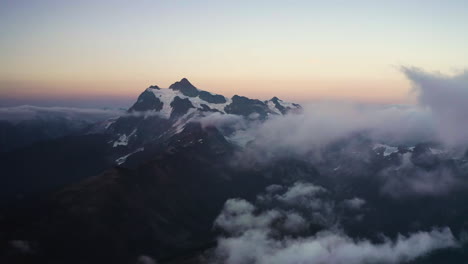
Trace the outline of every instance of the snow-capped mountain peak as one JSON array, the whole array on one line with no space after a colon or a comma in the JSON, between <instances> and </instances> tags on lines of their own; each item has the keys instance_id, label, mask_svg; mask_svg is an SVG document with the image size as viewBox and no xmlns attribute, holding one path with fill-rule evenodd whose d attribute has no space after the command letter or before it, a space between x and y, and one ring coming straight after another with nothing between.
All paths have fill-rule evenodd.
<instances>
[{"instance_id":1,"label":"snow-capped mountain peak","mask_svg":"<svg viewBox=\"0 0 468 264\"><path fill-rule=\"evenodd\" d=\"M137 102L129 109L129 113L136 112L149 112L158 113L160 117L168 119L183 115L190 111L211 112L218 112L224 114L231 114L240 115L248 117L256 112L263 119L272 114L280 115L301 109L300 105L292 103L285 102L276 97L266 101L262 101L241 96L235 95L230 99L224 96L201 90L192 85L185 77L183 79L173 84L167 89L156 86L151 86L144 91L138 98Z\"/></svg>"},{"instance_id":2,"label":"snow-capped mountain peak","mask_svg":"<svg viewBox=\"0 0 468 264\"><path fill-rule=\"evenodd\" d=\"M167 88L161 88L153 84L141 93L136 102L128 110L126 114L120 117L106 127L106 133L111 135L113 139L109 142L113 147L122 149L124 156L134 152L148 143L162 142L166 139L183 131L187 124L203 117L216 113L223 115L227 114L240 116L248 120L264 120L275 115L282 115L292 112L296 112L302 109L300 105L283 101L276 97L266 101L235 95L231 98L199 89L190 83L188 79L184 78Z\"/></svg>"},{"instance_id":3,"label":"snow-capped mountain peak","mask_svg":"<svg viewBox=\"0 0 468 264\"><path fill-rule=\"evenodd\" d=\"M171 89L176 91L180 91L183 94L190 97L194 97L198 96L199 92L199 90L194 86L185 78L184 78L177 82L176 82L169 87Z\"/></svg>"}]
</instances>

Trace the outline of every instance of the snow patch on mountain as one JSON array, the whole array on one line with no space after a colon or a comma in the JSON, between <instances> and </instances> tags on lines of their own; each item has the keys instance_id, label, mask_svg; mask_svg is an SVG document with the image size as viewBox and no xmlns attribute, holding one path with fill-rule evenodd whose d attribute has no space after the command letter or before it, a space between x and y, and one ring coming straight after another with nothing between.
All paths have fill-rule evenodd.
<instances>
[{"instance_id":1,"label":"snow patch on mountain","mask_svg":"<svg viewBox=\"0 0 468 264\"><path fill-rule=\"evenodd\" d=\"M280 115L282 114L276 106L274 102L270 100L268 102L267 100L267 105L270 110L274 113Z\"/></svg>"},{"instance_id":2,"label":"snow patch on mountain","mask_svg":"<svg viewBox=\"0 0 468 264\"><path fill-rule=\"evenodd\" d=\"M154 89L148 88L147 91L153 92L154 95L163 103L163 107L160 111L161 116L167 119L170 117L172 110L171 103L177 94L179 92L169 89Z\"/></svg>"},{"instance_id":3,"label":"snow patch on mountain","mask_svg":"<svg viewBox=\"0 0 468 264\"><path fill-rule=\"evenodd\" d=\"M232 102L232 99L226 98L226 102L221 104L214 103L210 103L202 99L198 96L196 97L192 97L186 96L177 90L169 89L153 89L149 88L146 90L153 93L163 104L163 106L160 112L162 117L167 119L170 118L173 109L171 104L176 96L182 99L188 99L196 109L203 109L202 105L206 105L211 109L216 110L222 113L226 113L224 108Z\"/></svg>"},{"instance_id":4,"label":"snow patch on mountain","mask_svg":"<svg viewBox=\"0 0 468 264\"><path fill-rule=\"evenodd\" d=\"M298 108L298 105L294 104L295 103L286 102L280 99L278 99L278 103L285 108L295 109Z\"/></svg>"},{"instance_id":5,"label":"snow patch on mountain","mask_svg":"<svg viewBox=\"0 0 468 264\"><path fill-rule=\"evenodd\" d=\"M201 109L203 108L202 104L206 105L211 109L217 110L218 111L222 113L226 113L224 109L225 107L231 103L231 99L226 98L226 103L219 104L211 103L207 102L202 99L198 97L188 97L183 95L179 97L183 98L181 99L188 98L195 107Z\"/></svg>"},{"instance_id":6,"label":"snow patch on mountain","mask_svg":"<svg viewBox=\"0 0 468 264\"><path fill-rule=\"evenodd\" d=\"M181 117L174 123L173 127L175 131L174 134L178 134L178 133L182 132L188 122L193 116L197 109L192 108L188 110L188 112Z\"/></svg>"},{"instance_id":7,"label":"snow patch on mountain","mask_svg":"<svg viewBox=\"0 0 468 264\"><path fill-rule=\"evenodd\" d=\"M143 151L145 149L142 147L134 151L117 159L116 159L115 163L116 161L117 165L119 165L123 164L126 160L127 158L136 153L139 152Z\"/></svg>"},{"instance_id":8,"label":"snow patch on mountain","mask_svg":"<svg viewBox=\"0 0 468 264\"><path fill-rule=\"evenodd\" d=\"M127 146L128 144L128 140L136 133L136 129L135 129L127 136L126 134L120 135L120 137L113 143L113 147L122 146Z\"/></svg>"}]
</instances>

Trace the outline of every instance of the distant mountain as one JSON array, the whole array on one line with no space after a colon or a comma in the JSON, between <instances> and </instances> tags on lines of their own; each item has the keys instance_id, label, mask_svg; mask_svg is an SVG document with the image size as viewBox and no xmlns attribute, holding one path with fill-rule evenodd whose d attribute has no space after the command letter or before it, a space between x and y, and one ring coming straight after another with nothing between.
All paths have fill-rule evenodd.
<instances>
[{"instance_id":1,"label":"distant mountain","mask_svg":"<svg viewBox=\"0 0 468 264\"><path fill-rule=\"evenodd\" d=\"M54 139L66 136L79 135L86 133L93 133L90 127L94 127L95 122L101 122L110 118L121 114L121 110L103 109L90 109L59 107L42 107L23 105L24 106L6 107L0 108L0 153L9 151L27 146L33 143Z\"/></svg>"},{"instance_id":2,"label":"distant mountain","mask_svg":"<svg viewBox=\"0 0 468 264\"><path fill-rule=\"evenodd\" d=\"M61 137L81 133L88 126L92 124L81 121L73 121L61 118L55 119L38 119L24 120L16 123L8 121L0 120L0 152L7 152L19 148L24 147L36 142L44 141Z\"/></svg>"}]
</instances>

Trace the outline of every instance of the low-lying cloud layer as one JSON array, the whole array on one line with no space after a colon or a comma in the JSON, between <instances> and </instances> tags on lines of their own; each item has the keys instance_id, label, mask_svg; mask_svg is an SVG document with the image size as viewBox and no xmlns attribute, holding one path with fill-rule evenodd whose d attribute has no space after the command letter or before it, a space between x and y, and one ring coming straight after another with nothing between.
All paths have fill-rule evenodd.
<instances>
[{"instance_id":1,"label":"low-lying cloud layer","mask_svg":"<svg viewBox=\"0 0 468 264\"><path fill-rule=\"evenodd\" d=\"M371 177L380 177L382 182L381 190L383 194L394 197L410 196L414 194L423 195L442 195L465 185L468 180L458 177L468 167L460 163L450 163L450 159L456 158L462 161L468 144L468 88L468 73L464 72L451 76L425 72L417 68L402 67L402 71L413 84L413 95L417 95L417 105L368 105L348 103L319 103L304 105L302 113L282 116L271 116L264 121L239 119L235 117L216 114L201 118L202 123L220 127L235 126L235 133L228 136L228 139L244 147L239 156L240 165L267 164L277 159L295 157L309 161L314 165L324 163L336 163L334 169L337 174L341 171L365 175L372 173L372 168L365 167L372 161L376 146L384 146L383 160L393 159L394 164L381 163L383 171L374 171ZM417 164L412 153L403 154L398 147L413 149L418 144L429 142L439 144L440 150L432 150L446 153L442 155L428 153L430 164ZM367 168L369 171L359 171Z\"/></svg>"},{"instance_id":2,"label":"low-lying cloud layer","mask_svg":"<svg viewBox=\"0 0 468 264\"><path fill-rule=\"evenodd\" d=\"M24 105L23 106L5 107L0 108L0 120L5 120L13 122L16 122L24 120L39 119L62 118L73 120L79 120L89 122L95 122L122 115L125 111L113 109L104 109L82 108L58 107L43 107Z\"/></svg>"},{"instance_id":3,"label":"low-lying cloud layer","mask_svg":"<svg viewBox=\"0 0 468 264\"><path fill-rule=\"evenodd\" d=\"M338 214L326 197L319 197L320 193L326 192L325 188L307 183L297 183L287 188L280 186L267 188L267 192L259 197L258 202L273 205L278 201L294 203L299 200L299 207L307 208L309 212L308 216L292 208L286 210L279 207L270 208L258 207L242 199L232 199L227 201L223 210L215 222L215 226L223 230L226 234L218 239L218 245L214 252L213 263L241 264L246 263L328 263L332 264L365 263L403 263L417 258L437 249L459 246L457 242L449 228L434 228L429 231L420 231L406 235L398 235L394 240L384 236L379 243L364 239L354 239L346 235L344 231L339 228L339 224L327 226L323 230L311 235L306 236L296 235L306 233L309 225L313 222L311 216L323 214L323 207L329 207L328 214ZM357 198L342 202L359 210L364 204L364 200Z\"/></svg>"},{"instance_id":4,"label":"low-lying cloud layer","mask_svg":"<svg viewBox=\"0 0 468 264\"><path fill-rule=\"evenodd\" d=\"M217 256L220 261L215 263L241 264L248 263L268 264L301 263L355 264L368 263L404 263L415 259L437 249L457 246L449 228L442 229L436 229L426 232L419 232L404 236L400 236L394 240L388 239L381 243L373 243L368 240L355 240L343 234L327 231L320 232L313 236L305 238L286 238L282 240L273 238L269 231L255 229L244 232L241 236L225 238L218 240Z\"/></svg>"},{"instance_id":5,"label":"low-lying cloud layer","mask_svg":"<svg viewBox=\"0 0 468 264\"><path fill-rule=\"evenodd\" d=\"M349 104L335 105L322 103L304 106L304 113L272 117L265 122L253 124L249 129L240 132L237 136L254 140L255 148L263 153L266 157L279 155L283 153L290 154L303 155L312 152L319 152L330 143L357 133L365 133L375 140L395 144L411 144L432 139L434 128L428 112L409 106L366 106Z\"/></svg>"},{"instance_id":6,"label":"low-lying cloud layer","mask_svg":"<svg viewBox=\"0 0 468 264\"><path fill-rule=\"evenodd\" d=\"M255 139L256 148L266 157L283 153L300 155L319 150L330 143L355 133L364 133L374 140L395 145L409 145L429 141L436 141L453 145L468 145L468 116L468 72L463 72L457 75L449 76L436 73L429 73L417 68L402 67L402 72L411 82L418 99L418 105L368 105L348 103L319 103L304 105L303 113L283 116L272 116L264 122L250 122L249 128L241 131L231 138L236 141L245 144ZM230 116L215 115L203 118L204 123L212 123L216 125L239 122Z\"/></svg>"}]
</instances>

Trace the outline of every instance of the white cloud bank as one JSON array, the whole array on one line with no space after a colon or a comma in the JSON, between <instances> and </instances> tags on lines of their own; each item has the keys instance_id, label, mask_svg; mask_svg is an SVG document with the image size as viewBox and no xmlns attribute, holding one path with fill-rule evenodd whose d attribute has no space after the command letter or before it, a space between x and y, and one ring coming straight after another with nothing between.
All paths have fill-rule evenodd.
<instances>
[{"instance_id":1,"label":"white cloud bank","mask_svg":"<svg viewBox=\"0 0 468 264\"><path fill-rule=\"evenodd\" d=\"M417 68L402 67L402 72L412 83L419 102L415 105L368 105L349 103L326 102L304 105L302 114L291 114L283 116L272 116L264 122L251 122L247 129L241 130L229 138L244 145L255 139L254 145L250 147L265 159L279 155L302 155L320 151L323 147L330 143L355 133L364 133L374 140L392 145L407 145L429 141L437 141L451 145L468 145L468 99L468 71L451 76L426 72ZM219 115L214 118L217 123L236 122L229 116L224 117Z\"/></svg>"},{"instance_id":2,"label":"white cloud bank","mask_svg":"<svg viewBox=\"0 0 468 264\"><path fill-rule=\"evenodd\" d=\"M380 243L374 243L365 239L353 239L337 229L329 229L308 237L300 237L287 235L297 231L299 226L303 231L308 222L299 214L291 211L287 212L275 209L261 211L249 202L241 199L231 199L226 202L224 209L216 220L215 225L226 232L228 236L223 236L218 239L218 245L214 252L212 263L242 264L261 264L316 263L339 264L384 263L402 263L410 261L437 249L456 247L458 244L449 228L435 228L428 232L422 231L410 234L406 236L400 235L395 239L384 238ZM277 230L282 230L280 234Z\"/></svg>"},{"instance_id":3,"label":"white cloud bank","mask_svg":"<svg viewBox=\"0 0 468 264\"><path fill-rule=\"evenodd\" d=\"M341 264L380 263L402 263L410 261L437 249L455 247L457 244L449 228L441 229L434 229L428 232L418 232L405 236L401 235L395 240L386 239L383 243L373 243L367 240L358 240L350 238L344 234L328 231L320 232L314 236L305 238L286 238L281 240L273 238L268 230L248 230L239 236L220 239L216 252L217 256L215 263L240 264L254 263L260 264L314 263Z\"/></svg>"},{"instance_id":4,"label":"white cloud bank","mask_svg":"<svg viewBox=\"0 0 468 264\"><path fill-rule=\"evenodd\" d=\"M408 79L412 82L414 90L418 97L418 101L421 106L427 108L431 111L440 139L449 144L459 144L468 142L468 116L468 70L451 75L446 75L439 73L430 73L414 67L402 67L402 71Z\"/></svg>"}]
</instances>

